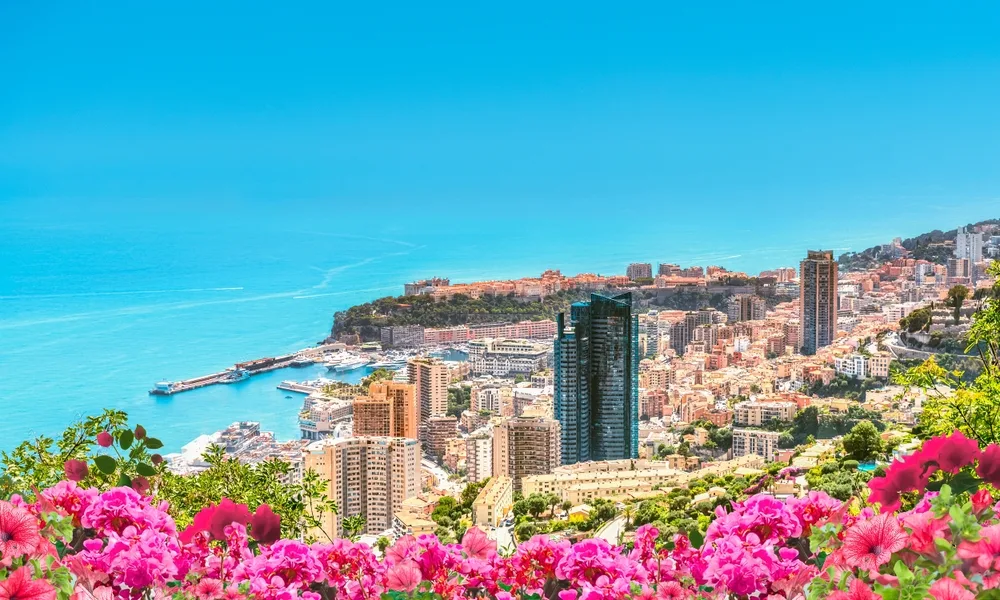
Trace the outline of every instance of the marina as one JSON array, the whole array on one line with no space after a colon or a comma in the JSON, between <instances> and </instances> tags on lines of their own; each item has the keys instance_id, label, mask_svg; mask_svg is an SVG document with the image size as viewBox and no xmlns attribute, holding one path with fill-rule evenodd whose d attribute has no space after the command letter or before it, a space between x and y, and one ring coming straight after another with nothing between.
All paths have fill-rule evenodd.
<instances>
[{"instance_id":1,"label":"marina","mask_svg":"<svg viewBox=\"0 0 1000 600\"><path fill-rule=\"evenodd\" d=\"M160 396L168 396L217 384L232 384L247 380L254 375L289 367L298 367L313 363L321 359L324 353L343 348L339 345L329 344L301 350L295 353L276 357L267 357L239 363L223 371L180 381L160 381L149 391L149 395Z\"/></svg>"}]
</instances>

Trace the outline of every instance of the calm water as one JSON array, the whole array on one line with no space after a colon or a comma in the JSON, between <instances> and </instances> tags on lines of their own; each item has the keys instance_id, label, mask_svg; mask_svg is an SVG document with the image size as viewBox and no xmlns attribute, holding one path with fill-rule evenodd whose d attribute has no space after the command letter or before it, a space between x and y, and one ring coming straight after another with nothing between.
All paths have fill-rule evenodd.
<instances>
[{"instance_id":1,"label":"calm water","mask_svg":"<svg viewBox=\"0 0 1000 600\"><path fill-rule=\"evenodd\" d=\"M623 272L627 262L642 259L704 264L715 263L750 270L796 263L807 247L861 248L896 234L924 231L939 215L924 215L925 223L870 220L845 232L835 219L812 232L790 227L777 241L771 232L733 223L730 236L678 228L665 235L658 223L644 221L610 239L583 227L553 228L540 216L534 228L518 227L503 235L486 227L381 231L361 218L341 221L321 207L279 220L244 214L190 220L173 217L125 220L106 215L89 219L77 214L71 219L48 206L43 213L0 203L15 218L0 218L0 450L36 434L54 435L75 419L107 407L123 408L174 451L194 437L242 419L257 420L284 439L297 435L295 417L302 398L275 389L280 379L306 379L320 374L316 369L290 369L264 374L235 385L220 385L164 398L146 394L157 379L182 379L220 370L238 361L288 352L314 344L328 335L334 311L375 297L401 293L403 282L422 276L445 275L457 281L536 274L550 266L568 271Z\"/></svg>"}]
</instances>

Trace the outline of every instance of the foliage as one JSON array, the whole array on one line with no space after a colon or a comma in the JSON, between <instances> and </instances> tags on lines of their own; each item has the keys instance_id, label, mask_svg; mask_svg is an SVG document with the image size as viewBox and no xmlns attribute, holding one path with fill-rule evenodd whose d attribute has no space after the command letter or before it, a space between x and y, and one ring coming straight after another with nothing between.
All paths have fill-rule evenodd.
<instances>
[{"instance_id":1,"label":"foliage","mask_svg":"<svg viewBox=\"0 0 1000 600\"><path fill-rule=\"evenodd\" d=\"M853 427L850 432L843 437L842 443L845 451L851 459L861 462L870 461L884 454L884 446L878 430L870 421L864 420Z\"/></svg>"},{"instance_id":2,"label":"foliage","mask_svg":"<svg viewBox=\"0 0 1000 600\"><path fill-rule=\"evenodd\" d=\"M445 496L440 499L431 516L432 520L438 525L436 533L441 540L458 540L472 524L472 506L481 489L486 485L489 480L488 478L480 482L470 482L463 490L458 499L450 496Z\"/></svg>"},{"instance_id":3,"label":"foliage","mask_svg":"<svg viewBox=\"0 0 1000 600\"><path fill-rule=\"evenodd\" d=\"M967 337L970 350L975 349L981 367L977 376L970 382L963 372L947 369L939 363L937 357L932 357L920 365L896 374L895 381L903 386L923 388L930 396L924 403L916 432L925 438L946 434L956 427L983 445L1000 442L1000 299L992 297L984 299L974 315ZM1000 277L1000 262L995 261L988 267L988 274L995 278Z\"/></svg>"},{"instance_id":4,"label":"foliage","mask_svg":"<svg viewBox=\"0 0 1000 600\"><path fill-rule=\"evenodd\" d=\"M446 415L451 416L460 417L465 410L469 410L471 403L471 387L462 385L455 385L448 388L447 410Z\"/></svg>"},{"instance_id":5,"label":"foliage","mask_svg":"<svg viewBox=\"0 0 1000 600\"><path fill-rule=\"evenodd\" d=\"M381 381L390 381L395 377L395 372L392 370L384 368L377 368L364 378L362 380L360 384L362 388L367 389L373 383Z\"/></svg>"},{"instance_id":6,"label":"foliage","mask_svg":"<svg viewBox=\"0 0 1000 600\"><path fill-rule=\"evenodd\" d=\"M964 302L969 296L970 292L968 288L962 285L956 285L949 289L947 295L947 305L952 307L954 310L954 321L956 325L959 323L961 315L961 309Z\"/></svg>"},{"instance_id":7,"label":"foliage","mask_svg":"<svg viewBox=\"0 0 1000 600\"><path fill-rule=\"evenodd\" d=\"M921 331L927 331L932 324L933 318L931 307L923 307L913 311L908 315L902 318L899 323L901 328L911 333L915 333Z\"/></svg>"},{"instance_id":8,"label":"foliage","mask_svg":"<svg viewBox=\"0 0 1000 600\"><path fill-rule=\"evenodd\" d=\"M379 327L406 325L419 325L425 327L447 327L468 324L503 321L508 322L551 319L559 312L567 311L571 303L584 298L585 293L577 290L565 290L546 296L542 301L517 298L513 296L485 296L475 299L459 294L447 300L436 300L428 295L386 297L358 305L335 314L332 334L334 338L347 334L359 334L363 342L380 339Z\"/></svg>"},{"instance_id":9,"label":"foliage","mask_svg":"<svg viewBox=\"0 0 1000 600\"><path fill-rule=\"evenodd\" d=\"M884 386L884 381L875 378L857 379L838 373L829 384L824 385L822 381L816 380L808 389L808 394L818 396L822 398L829 397L844 398L864 402L867 390L880 388Z\"/></svg>"}]
</instances>

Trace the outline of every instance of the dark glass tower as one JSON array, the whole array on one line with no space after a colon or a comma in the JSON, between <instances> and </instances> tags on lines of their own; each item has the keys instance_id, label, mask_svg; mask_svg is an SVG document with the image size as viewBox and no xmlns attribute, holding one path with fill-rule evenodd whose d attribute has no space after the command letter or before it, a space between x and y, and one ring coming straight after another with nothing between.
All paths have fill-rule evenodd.
<instances>
[{"instance_id":1,"label":"dark glass tower","mask_svg":"<svg viewBox=\"0 0 1000 600\"><path fill-rule=\"evenodd\" d=\"M571 306L569 324L562 313L557 316L557 337L554 348L555 370L555 414L561 425L561 452L563 465L592 460L612 460L638 457L638 317L632 314L630 292L612 297L592 293L590 302L579 302Z\"/></svg>"},{"instance_id":2,"label":"dark glass tower","mask_svg":"<svg viewBox=\"0 0 1000 600\"><path fill-rule=\"evenodd\" d=\"M800 263L800 306L799 345L801 353L807 355L815 354L817 349L832 344L836 336L838 303L838 266L831 251L811 251L807 252L807 258Z\"/></svg>"}]
</instances>

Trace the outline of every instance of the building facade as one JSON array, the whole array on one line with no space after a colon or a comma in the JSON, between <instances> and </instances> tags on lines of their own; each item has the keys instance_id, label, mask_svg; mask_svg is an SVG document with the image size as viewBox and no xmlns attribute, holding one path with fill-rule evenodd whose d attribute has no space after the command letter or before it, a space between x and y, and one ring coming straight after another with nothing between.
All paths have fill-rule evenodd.
<instances>
[{"instance_id":1,"label":"building facade","mask_svg":"<svg viewBox=\"0 0 1000 600\"><path fill-rule=\"evenodd\" d=\"M570 322L566 324L565 313L557 317L557 338L555 342L555 388L554 411L562 429L561 452L563 464L592 460L611 460L638 457L638 365L639 361L638 320L632 313L630 292L613 297L592 294L590 302L579 302L571 305Z\"/></svg>"},{"instance_id":2,"label":"building facade","mask_svg":"<svg viewBox=\"0 0 1000 600\"><path fill-rule=\"evenodd\" d=\"M447 366L438 359L426 357L411 359L407 364L407 371L408 383L414 385L417 397L420 425L424 427L431 416L443 416L447 411L448 385L450 378Z\"/></svg>"},{"instance_id":3,"label":"building facade","mask_svg":"<svg viewBox=\"0 0 1000 600\"><path fill-rule=\"evenodd\" d=\"M491 375L499 377L508 377L518 375L528 375L545 369L548 365L549 350L545 345L524 339L504 339L485 338L469 341L468 361L472 375Z\"/></svg>"},{"instance_id":4,"label":"building facade","mask_svg":"<svg viewBox=\"0 0 1000 600\"><path fill-rule=\"evenodd\" d=\"M805 260L800 263L799 347L802 354L815 354L817 349L830 345L835 339L837 328L838 297L837 293L838 267L831 251L809 251Z\"/></svg>"},{"instance_id":5,"label":"building facade","mask_svg":"<svg viewBox=\"0 0 1000 600\"><path fill-rule=\"evenodd\" d=\"M760 430L733 428L733 443L732 450L734 458L752 455L762 456L766 462L773 462L777 456L780 433Z\"/></svg>"},{"instance_id":6,"label":"building facade","mask_svg":"<svg viewBox=\"0 0 1000 600\"><path fill-rule=\"evenodd\" d=\"M305 469L314 471L327 482L327 497L337 503L338 512L323 515L322 528L330 538L343 537L343 518L361 516L366 520L366 533L378 534L392 527L394 513L401 509L403 501L418 494L420 490L420 443L413 439L386 437L355 437L339 440L322 440L308 445L305 457Z\"/></svg>"},{"instance_id":7,"label":"building facade","mask_svg":"<svg viewBox=\"0 0 1000 600\"><path fill-rule=\"evenodd\" d=\"M467 478L470 483L481 481L493 476L493 449L492 428L484 428L471 434L465 439L466 449L466 460Z\"/></svg>"},{"instance_id":8,"label":"building facade","mask_svg":"<svg viewBox=\"0 0 1000 600\"><path fill-rule=\"evenodd\" d=\"M540 417L516 417L505 420L493 428L493 476L506 476L514 480L514 489L520 491L522 477L549 473L560 464L560 423L554 420Z\"/></svg>"},{"instance_id":9,"label":"building facade","mask_svg":"<svg viewBox=\"0 0 1000 600\"><path fill-rule=\"evenodd\" d=\"M513 504L514 487L512 478L501 475L492 478L485 484L475 499L472 506L473 524L478 526L491 527L497 527L509 512Z\"/></svg>"},{"instance_id":10,"label":"building facade","mask_svg":"<svg viewBox=\"0 0 1000 600\"><path fill-rule=\"evenodd\" d=\"M626 270L626 275L630 280L643 279L652 279L653 275L652 270L652 265L649 263L631 263Z\"/></svg>"},{"instance_id":11,"label":"building facade","mask_svg":"<svg viewBox=\"0 0 1000 600\"><path fill-rule=\"evenodd\" d=\"M766 304L763 298L755 295L747 294L738 294L730 297L727 306L727 316L729 322L757 320L762 320L766 318Z\"/></svg>"},{"instance_id":12,"label":"building facade","mask_svg":"<svg viewBox=\"0 0 1000 600\"><path fill-rule=\"evenodd\" d=\"M418 439L418 418L416 388L413 384L391 381L379 381L369 385L369 395L356 398L353 405L354 420L353 425L355 436L375 436L402 437Z\"/></svg>"}]
</instances>

